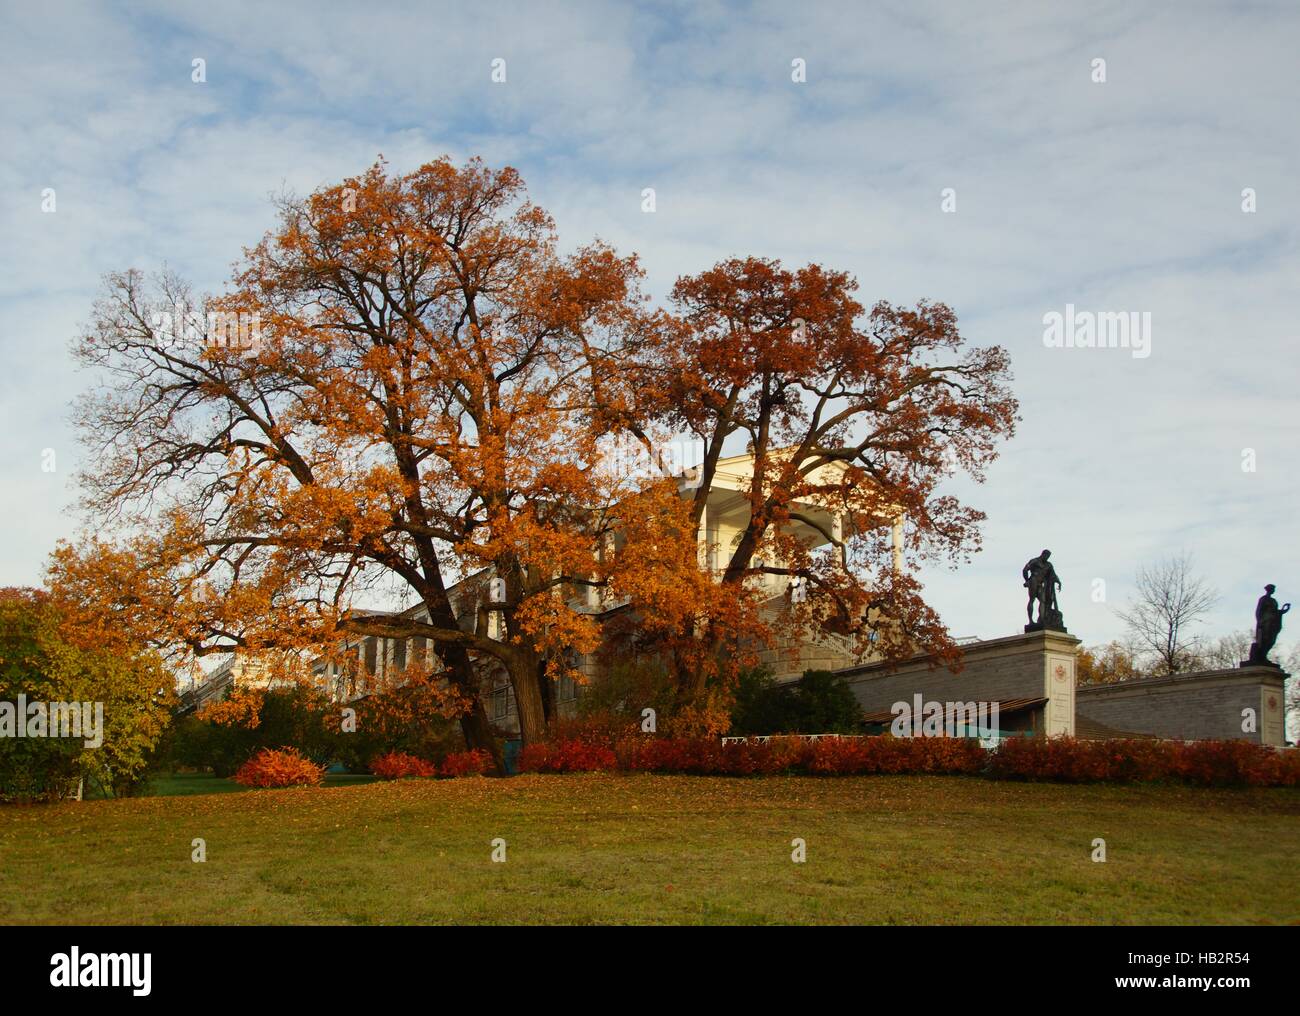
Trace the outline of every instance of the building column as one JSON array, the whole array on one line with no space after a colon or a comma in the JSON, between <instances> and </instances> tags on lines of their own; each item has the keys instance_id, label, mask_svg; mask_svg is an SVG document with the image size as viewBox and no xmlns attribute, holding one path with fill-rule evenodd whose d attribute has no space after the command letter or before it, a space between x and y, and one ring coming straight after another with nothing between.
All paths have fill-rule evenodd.
<instances>
[{"instance_id":1,"label":"building column","mask_svg":"<svg viewBox=\"0 0 1300 1016\"><path fill-rule=\"evenodd\" d=\"M613 554L614 534L610 532L604 532L601 537L599 552L599 561L603 565L609 562ZM598 591L598 603L601 611L610 606L612 601L612 593L607 585Z\"/></svg>"},{"instance_id":2,"label":"building column","mask_svg":"<svg viewBox=\"0 0 1300 1016\"><path fill-rule=\"evenodd\" d=\"M706 499L703 505L699 525L697 539L697 553L699 565L702 569L709 570L711 566L709 551L708 520L708 504Z\"/></svg>"},{"instance_id":3,"label":"building column","mask_svg":"<svg viewBox=\"0 0 1300 1016\"><path fill-rule=\"evenodd\" d=\"M894 520L891 532L891 539L893 558L893 570L897 573L901 573L903 569L903 517L900 513Z\"/></svg>"}]
</instances>

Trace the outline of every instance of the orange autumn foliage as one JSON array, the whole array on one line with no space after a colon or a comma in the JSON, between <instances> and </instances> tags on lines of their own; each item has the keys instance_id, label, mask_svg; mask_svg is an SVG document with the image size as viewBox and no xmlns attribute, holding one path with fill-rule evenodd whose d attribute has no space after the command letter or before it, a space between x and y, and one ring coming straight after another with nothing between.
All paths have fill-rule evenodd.
<instances>
[{"instance_id":1,"label":"orange autumn foliage","mask_svg":"<svg viewBox=\"0 0 1300 1016\"><path fill-rule=\"evenodd\" d=\"M51 577L90 630L121 630L184 654L307 648L344 658L348 643L363 635L430 639L464 710L461 721L470 744L492 744L479 691L482 666L501 666L512 676L527 737L545 725L536 674L569 675L571 658L599 644L598 623L566 602L588 584L683 615L692 611L691 536L674 484L597 468L610 407L622 400L618 369L625 350L660 326L662 315L643 306L637 262L596 243L561 257L549 216L528 200L516 171L441 160L399 177L380 163L361 176L282 204L280 226L249 251L223 296L199 299L175 276L111 275L77 352L106 379L78 408L81 431L106 450L85 478L88 509L119 524L122 535L59 548ZM206 332L180 348L151 323L189 308L258 321L260 336L251 349L234 349ZM468 605L474 624L467 629L448 589L488 568L505 581L504 598L493 606L507 637L489 638L486 596ZM428 619L364 614L351 607L385 576L424 606ZM633 517L659 546L653 560L631 551L601 561L595 548Z\"/></svg>"},{"instance_id":2,"label":"orange autumn foliage","mask_svg":"<svg viewBox=\"0 0 1300 1016\"><path fill-rule=\"evenodd\" d=\"M952 665L960 655L937 614L926 604L908 559L964 560L978 548L982 514L941 491L942 482L961 471L980 481L1000 442L1014 433L1018 404L1008 388L1009 361L1004 348L967 346L949 307L924 301L909 309L880 302L869 310L855 300L856 280L814 264L790 271L775 260L731 258L702 273L678 279L671 296L680 326L668 341L660 341L634 370L647 382L634 386L637 412L699 436L704 455L692 503L692 521L700 525L729 440L745 438L752 458L737 492L748 502L749 518L731 546L714 547L722 588L715 613L665 640L669 652L685 658L699 690L709 670L700 657L723 649L735 661L737 643L783 641L792 646L812 636L841 636L855 652L895 661L925 651ZM769 577L800 582L807 595L761 617L741 590ZM889 532L895 519L903 522L904 567L895 567Z\"/></svg>"},{"instance_id":3,"label":"orange autumn foliage","mask_svg":"<svg viewBox=\"0 0 1300 1016\"><path fill-rule=\"evenodd\" d=\"M244 786L260 788L275 788L293 786L320 786L324 779L325 767L312 762L294 749L288 748L282 750L264 749L242 765L233 777L234 781Z\"/></svg>"},{"instance_id":4,"label":"orange autumn foliage","mask_svg":"<svg viewBox=\"0 0 1300 1016\"><path fill-rule=\"evenodd\" d=\"M439 768L433 763L407 753L399 752L390 752L373 760L370 766L371 772L382 779L391 780L414 777L425 778L436 776Z\"/></svg>"},{"instance_id":5,"label":"orange autumn foliage","mask_svg":"<svg viewBox=\"0 0 1300 1016\"><path fill-rule=\"evenodd\" d=\"M261 688L236 688L226 698L209 702L196 711L195 715L199 720L229 727L241 727L252 730L260 726L260 716L265 700L265 690Z\"/></svg>"},{"instance_id":6,"label":"orange autumn foliage","mask_svg":"<svg viewBox=\"0 0 1300 1016\"><path fill-rule=\"evenodd\" d=\"M449 753L443 761L439 769L439 775L449 778L486 775L492 771L494 764L490 754L480 749L472 749L467 751Z\"/></svg>"},{"instance_id":7,"label":"orange autumn foliage","mask_svg":"<svg viewBox=\"0 0 1300 1016\"><path fill-rule=\"evenodd\" d=\"M697 734L720 730L731 676L776 638L824 632L845 636L856 650L897 657L922 649L952 659L956 651L909 570L894 570L884 534L893 515L906 513L909 554L960 559L978 547L978 514L937 489L958 468L977 477L1015 423L1004 350L965 347L951 311L941 304L864 309L846 273L743 258L677 281L669 310L648 306L638 261L596 241L562 256L551 217L529 199L517 171L441 159L401 175L378 163L360 175L280 203L278 225L245 253L224 293L202 298L174 275L110 274L76 353L103 381L78 404L78 429L102 451L82 479L98 533L53 555L50 584L87 636L163 647L182 660L226 652L307 651L346 663L361 636L429 640L434 654L422 676L431 687L383 705L458 716L468 745L497 752L481 693L485 671L509 675L525 742L546 731L545 681L583 678L574 661L597 650L652 654L671 663L682 689L681 729ZM699 568L698 535L720 457L748 438L754 450L748 524L735 548L718 548L720 577ZM609 457L610 438L653 453L673 433L694 434L705 446L698 487ZM756 583L765 576L806 581L809 601L772 616ZM389 615L357 610L377 588L395 589L423 615ZM178 344L157 322L212 313L194 337ZM256 322L256 342L232 347L213 321ZM589 592L620 609L602 622L580 605Z\"/></svg>"}]
</instances>

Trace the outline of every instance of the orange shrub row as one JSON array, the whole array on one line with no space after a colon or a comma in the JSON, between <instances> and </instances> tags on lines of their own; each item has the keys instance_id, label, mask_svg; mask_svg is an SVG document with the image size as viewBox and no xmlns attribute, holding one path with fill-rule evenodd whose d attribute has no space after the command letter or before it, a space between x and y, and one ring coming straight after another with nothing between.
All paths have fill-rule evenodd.
<instances>
[{"instance_id":1,"label":"orange shrub row","mask_svg":"<svg viewBox=\"0 0 1300 1016\"><path fill-rule=\"evenodd\" d=\"M436 764L410 754L399 752L390 752L373 760L370 767L373 774L387 780L392 780L409 777L434 777L437 773Z\"/></svg>"},{"instance_id":2,"label":"orange shrub row","mask_svg":"<svg viewBox=\"0 0 1300 1016\"><path fill-rule=\"evenodd\" d=\"M441 767L432 762L407 753L391 752L372 761L371 772L387 780L414 777L426 778L440 775L444 777L456 777L485 774L493 769L494 765L491 754L479 748L463 752L450 753L445 758Z\"/></svg>"}]
</instances>

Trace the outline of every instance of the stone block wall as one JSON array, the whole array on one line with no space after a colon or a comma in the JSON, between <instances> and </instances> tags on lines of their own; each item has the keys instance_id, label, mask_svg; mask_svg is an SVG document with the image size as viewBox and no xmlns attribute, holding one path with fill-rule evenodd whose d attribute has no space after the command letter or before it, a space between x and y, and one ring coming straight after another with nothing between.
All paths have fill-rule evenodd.
<instances>
[{"instance_id":1,"label":"stone block wall","mask_svg":"<svg viewBox=\"0 0 1300 1016\"><path fill-rule=\"evenodd\" d=\"M1020 698L1046 698L1042 727L1048 735L1074 734L1075 664L1080 641L1064 632L1040 631L974 643L963 647L964 666L958 673L934 666L932 656L920 656L901 664L892 673L880 662L839 670L867 714L888 711L897 701L910 701L919 692L926 701L999 702Z\"/></svg>"},{"instance_id":2,"label":"stone block wall","mask_svg":"<svg viewBox=\"0 0 1300 1016\"><path fill-rule=\"evenodd\" d=\"M1083 686L1076 691L1076 708L1082 716L1117 729L1182 740L1243 739L1270 745L1284 745L1283 683L1287 673L1275 668L1258 666L1182 674L1103 685ZM1248 729L1251 725L1246 710L1253 710L1253 730Z\"/></svg>"}]
</instances>

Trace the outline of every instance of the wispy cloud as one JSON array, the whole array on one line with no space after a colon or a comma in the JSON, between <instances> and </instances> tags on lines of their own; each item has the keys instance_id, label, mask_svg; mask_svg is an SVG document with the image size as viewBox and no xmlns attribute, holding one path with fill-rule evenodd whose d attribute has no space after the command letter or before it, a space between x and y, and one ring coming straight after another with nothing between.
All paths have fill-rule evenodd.
<instances>
[{"instance_id":1,"label":"wispy cloud","mask_svg":"<svg viewBox=\"0 0 1300 1016\"><path fill-rule=\"evenodd\" d=\"M1292 123L1300 13L1290 6L907 4L856 4L508 5L137 5L128 9L8 7L0 19L0 82L5 90L0 331L7 369L0 376L5 539L0 545L0 583L32 583L55 539L73 532L68 482L80 456L66 423L66 403L82 387L65 350L105 271L169 263L204 289L220 287L236 257L273 222L268 195L285 187L301 192L361 170L381 152L400 170L445 153L516 164L573 246L597 235L644 258L651 292L662 298L676 276L737 253L819 261L856 273L866 300L942 299L955 307L970 338L1011 348L1025 424L981 488L956 485L989 514L984 551L967 570L926 575L936 604L958 634L999 635L1016 629L1022 606L1018 567L1050 545L1066 584L1061 601L1070 627L1092 642L1118 633L1110 608L1125 598L1137 563L1187 548L1225 595L1212 627L1244 628L1263 582L1300 582L1300 543L1290 535L1297 496L1298 200L1291 178L1300 150ZM1140 361L1122 350L1045 349L1042 316L1069 303L1085 309L1152 312L1152 356ZM1090 601L1091 579L1106 579L1109 604ZM642 188L656 188L657 212L640 211ZM41 213L42 189L56 189L57 213ZM43 448L57 449L57 472L41 473ZM1241 191L1255 189L1258 211L1242 213ZM1255 449L1258 471L1242 472L1242 449ZM807 82L791 81L793 59L806 60ZM506 60L506 82L491 81L491 61ZM940 211L942 189L955 191L956 212ZM206 82L191 81L192 60L206 60ZM1106 83L1092 81L1093 59L1106 60Z\"/></svg>"}]
</instances>

